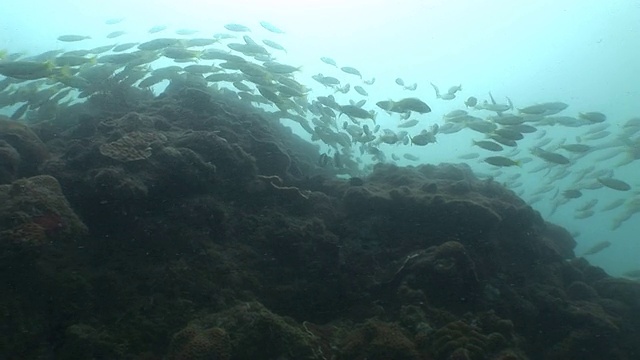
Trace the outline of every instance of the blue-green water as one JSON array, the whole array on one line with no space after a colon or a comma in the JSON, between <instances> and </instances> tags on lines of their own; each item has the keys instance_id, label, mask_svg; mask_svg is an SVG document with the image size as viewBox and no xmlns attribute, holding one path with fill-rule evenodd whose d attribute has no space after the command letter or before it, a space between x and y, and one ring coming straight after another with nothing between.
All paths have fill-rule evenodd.
<instances>
[{"instance_id":1,"label":"blue-green water","mask_svg":"<svg viewBox=\"0 0 640 360\"><path fill-rule=\"evenodd\" d=\"M552 144L576 142L579 135L582 143L603 148L581 157L562 152L573 160L569 165L531 173L542 161L537 158L521 167L498 169L478 160L494 154L471 146L471 139L482 140L484 135L467 129L454 134L438 134L436 143L422 147L400 144L376 146L392 161L391 154L397 154L399 165L466 161L479 173L505 183L516 174L522 175L510 186L526 200L532 200L535 192L545 185L553 185L542 199L533 205L547 219L578 233L577 255L600 241L610 241L613 245L588 259L615 275L640 268L639 215L634 216L612 231L613 220L639 206L640 170L638 160L623 164L629 152L640 145L637 135L631 136L626 143L618 141L628 120L640 116L640 31L636 20L640 18L640 4L635 1L514 1L473 2L469 1L305 1L296 3L285 1L240 1L235 3L183 1L84 1L39 1L4 6L0 28L0 49L29 56L55 49L69 50L90 49L101 45L148 41L157 37L202 38L228 32L223 25L238 22L251 28L250 36L257 41L270 39L284 46L288 52L270 51L279 62L301 67L294 77L310 89L307 99L334 94L340 105L352 100L369 99L363 108L378 112L376 120L382 129L397 131L398 115L389 115L375 105L377 101L416 96L430 105L432 113L411 116L420 123L407 131L412 136L434 124L444 125L443 115L455 109L466 109L463 101L471 95L488 102L490 91L501 104L508 96L517 108L549 101L562 101L570 106L559 115L576 117L580 112L598 111L606 114L609 135L600 140L584 140L584 133L592 127L538 126L539 131L518 142L519 155L507 155L516 160L531 156L530 150L544 129ZM579 179L577 175L590 166L614 172L614 177L631 184L632 190L624 192L603 188L583 191L583 196L561 206L551 215L551 210L560 197L554 197L554 192L591 184L598 180L589 175ZM353 86L348 94L336 93L313 80L312 76L319 73L335 77ZM362 73L365 80L376 78L374 85L363 85L361 80L319 61L322 56L332 57L341 66L353 66ZM443 91L461 83L462 89L453 100L437 99L430 83L437 84ZM595 198L594 216L575 220L575 209ZM58 41L58 36L66 34L87 35L92 39L71 43ZM284 30L285 34L275 34L261 27L258 22L265 20ZM605 213L600 209L614 199L624 199L626 204ZM416 91L404 90L394 82L399 76L408 84L418 83ZM483 118L496 114L485 110L467 109L471 115ZM562 180L549 180L552 174L566 169L570 174ZM13 104L0 109L1 114L10 115L22 104ZM147 30L156 25L167 25L167 30L150 35ZM352 90L355 85L365 86L369 94L366 98ZM480 153L480 159L461 160L459 156L472 152ZM161 59L149 65L154 68L171 64L169 59ZM291 128L304 137L311 137L296 124L290 121ZM194 35L176 35L178 29L198 30ZM124 35L109 40L106 35L115 31L125 31ZM611 150L620 154L608 160L598 160ZM419 158L418 162L405 160L402 154L412 154ZM373 163L370 156L362 155L363 164ZM225 41L211 47L227 49ZM338 120L339 126L348 119L344 116ZM329 147L318 142L324 151Z\"/></svg>"}]
</instances>

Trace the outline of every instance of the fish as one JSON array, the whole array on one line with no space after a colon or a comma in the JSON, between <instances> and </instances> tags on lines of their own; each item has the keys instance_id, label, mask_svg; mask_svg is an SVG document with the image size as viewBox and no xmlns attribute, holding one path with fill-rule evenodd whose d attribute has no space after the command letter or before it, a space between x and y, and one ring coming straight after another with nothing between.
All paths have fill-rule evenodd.
<instances>
[{"instance_id":1,"label":"fish","mask_svg":"<svg viewBox=\"0 0 640 360\"><path fill-rule=\"evenodd\" d=\"M345 114L351 118L362 119L370 119L375 121L375 115L372 113L354 105L344 105L340 107L341 114Z\"/></svg>"},{"instance_id":2,"label":"fish","mask_svg":"<svg viewBox=\"0 0 640 360\"><path fill-rule=\"evenodd\" d=\"M568 107L568 104L561 102L547 102L544 103L533 105L517 109L520 113L532 115L553 115L558 113L562 111Z\"/></svg>"},{"instance_id":3,"label":"fish","mask_svg":"<svg viewBox=\"0 0 640 360\"><path fill-rule=\"evenodd\" d=\"M277 27L266 21L260 21L260 25L265 29L273 33L280 34L284 34L285 32Z\"/></svg>"},{"instance_id":4,"label":"fish","mask_svg":"<svg viewBox=\"0 0 640 360\"><path fill-rule=\"evenodd\" d=\"M84 40L88 39L92 39L91 38L90 36L76 35L70 34L72 35L62 35L57 38L57 40L65 42L75 42Z\"/></svg>"},{"instance_id":5,"label":"fish","mask_svg":"<svg viewBox=\"0 0 640 360\"><path fill-rule=\"evenodd\" d=\"M160 50L171 46L175 46L180 43L180 39L170 38L158 38L139 44L137 48L140 50L144 50L153 51Z\"/></svg>"},{"instance_id":6,"label":"fish","mask_svg":"<svg viewBox=\"0 0 640 360\"><path fill-rule=\"evenodd\" d=\"M438 87L435 84L431 83L430 83L432 87L433 87L437 98L444 100L451 100L455 98L455 93L452 94L450 93L441 94Z\"/></svg>"},{"instance_id":7,"label":"fish","mask_svg":"<svg viewBox=\"0 0 640 360\"><path fill-rule=\"evenodd\" d=\"M400 128L409 128L414 126L418 124L419 122L420 121L416 119L412 119L398 124L397 127Z\"/></svg>"},{"instance_id":8,"label":"fish","mask_svg":"<svg viewBox=\"0 0 640 360\"><path fill-rule=\"evenodd\" d=\"M198 30L185 28L180 28L182 29L178 29L174 32L178 35L186 36L191 35L198 33Z\"/></svg>"},{"instance_id":9,"label":"fish","mask_svg":"<svg viewBox=\"0 0 640 360\"><path fill-rule=\"evenodd\" d=\"M484 159L484 163L485 162L492 165L501 167L520 166L520 162L512 160L512 159L502 156L491 156L493 157L488 157Z\"/></svg>"},{"instance_id":10,"label":"fish","mask_svg":"<svg viewBox=\"0 0 640 360\"><path fill-rule=\"evenodd\" d=\"M363 80L364 83L368 85L373 85L375 83L376 79L375 77L374 77L369 80Z\"/></svg>"},{"instance_id":11,"label":"fish","mask_svg":"<svg viewBox=\"0 0 640 360\"><path fill-rule=\"evenodd\" d=\"M166 30L168 27L165 25L154 25L156 26L152 26L148 31L148 33L153 34L153 33L157 33Z\"/></svg>"},{"instance_id":12,"label":"fish","mask_svg":"<svg viewBox=\"0 0 640 360\"><path fill-rule=\"evenodd\" d=\"M124 20L124 17L121 17L117 18L112 18L105 20L104 24L105 23L107 25L114 25L120 23Z\"/></svg>"},{"instance_id":13,"label":"fish","mask_svg":"<svg viewBox=\"0 0 640 360\"><path fill-rule=\"evenodd\" d=\"M360 72L356 69L352 67L346 66L339 68L344 72L350 74L355 75L361 78L362 80L362 76Z\"/></svg>"},{"instance_id":14,"label":"fish","mask_svg":"<svg viewBox=\"0 0 640 360\"><path fill-rule=\"evenodd\" d=\"M602 212L609 211L614 209L620 206L625 203L626 199L617 199L604 206L599 210Z\"/></svg>"},{"instance_id":15,"label":"fish","mask_svg":"<svg viewBox=\"0 0 640 360\"><path fill-rule=\"evenodd\" d=\"M287 51L283 46L279 44L274 41L267 39L263 39L262 41L265 45L274 49L284 51L286 54L287 52Z\"/></svg>"},{"instance_id":16,"label":"fish","mask_svg":"<svg viewBox=\"0 0 640 360\"><path fill-rule=\"evenodd\" d=\"M300 71L301 67L299 65L298 67L279 63L274 61L269 61L262 64L272 73L277 74L289 74L298 71Z\"/></svg>"},{"instance_id":17,"label":"fish","mask_svg":"<svg viewBox=\"0 0 640 360\"><path fill-rule=\"evenodd\" d=\"M583 195L581 191L574 189L570 189L562 192L563 197L567 198L568 199L575 199L580 197Z\"/></svg>"},{"instance_id":18,"label":"fish","mask_svg":"<svg viewBox=\"0 0 640 360\"><path fill-rule=\"evenodd\" d=\"M390 100L377 102L376 105L384 110L391 112L400 113L405 113L409 111L414 111L422 114L431 112L431 108L424 102L417 98L405 98L398 101L394 101Z\"/></svg>"},{"instance_id":19,"label":"fish","mask_svg":"<svg viewBox=\"0 0 640 360\"><path fill-rule=\"evenodd\" d=\"M481 133L488 134L493 132L497 129L497 125L491 122L483 120L477 120L473 121L469 121L466 123L466 127L470 129Z\"/></svg>"},{"instance_id":20,"label":"fish","mask_svg":"<svg viewBox=\"0 0 640 360\"><path fill-rule=\"evenodd\" d=\"M404 86L404 90L414 91L416 90L418 85L416 84L418 83L413 83L412 85Z\"/></svg>"},{"instance_id":21,"label":"fish","mask_svg":"<svg viewBox=\"0 0 640 360\"><path fill-rule=\"evenodd\" d=\"M182 45L185 47L201 47L210 45L214 44L218 42L218 40L213 38L192 38L190 39L186 39L181 41Z\"/></svg>"},{"instance_id":22,"label":"fish","mask_svg":"<svg viewBox=\"0 0 640 360\"><path fill-rule=\"evenodd\" d=\"M131 43L126 43L117 45L114 47L112 49L113 52L120 52L128 50L139 44L136 42L129 42Z\"/></svg>"},{"instance_id":23,"label":"fish","mask_svg":"<svg viewBox=\"0 0 640 360\"><path fill-rule=\"evenodd\" d=\"M594 245L585 251L582 255L583 256L596 254L607 248L611 246L611 242L607 241L603 241Z\"/></svg>"},{"instance_id":24,"label":"fish","mask_svg":"<svg viewBox=\"0 0 640 360\"><path fill-rule=\"evenodd\" d=\"M585 203L581 206L575 209L578 211L583 212L591 210L599 202L598 199L593 199Z\"/></svg>"},{"instance_id":25,"label":"fish","mask_svg":"<svg viewBox=\"0 0 640 360\"><path fill-rule=\"evenodd\" d=\"M466 107L474 107L478 104L478 100L476 97L470 96L464 103Z\"/></svg>"},{"instance_id":26,"label":"fish","mask_svg":"<svg viewBox=\"0 0 640 360\"><path fill-rule=\"evenodd\" d=\"M396 78L395 81L396 84L404 87L405 85L404 80L400 78Z\"/></svg>"},{"instance_id":27,"label":"fish","mask_svg":"<svg viewBox=\"0 0 640 360\"><path fill-rule=\"evenodd\" d=\"M585 219L590 217L594 215L595 213L595 212L591 210L587 210L585 211L576 211L576 213L574 215L574 219Z\"/></svg>"},{"instance_id":28,"label":"fish","mask_svg":"<svg viewBox=\"0 0 640 360\"><path fill-rule=\"evenodd\" d=\"M112 39L110 38L115 38L123 35L127 33L124 31L115 31L106 35L107 38Z\"/></svg>"},{"instance_id":29,"label":"fish","mask_svg":"<svg viewBox=\"0 0 640 360\"><path fill-rule=\"evenodd\" d=\"M368 96L368 92L362 87L358 85L356 85L355 87L354 85L354 90L360 94L360 95L364 96Z\"/></svg>"},{"instance_id":30,"label":"fish","mask_svg":"<svg viewBox=\"0 0 640 360\"><path fill-rule=\"evenodd\" d=\"M605 178L602 177L598 177L597 180L598 182L607 187L618 191L627 191L631 189L631 186L627 183L621 180L616 179L611 177Z\"/></svg>"},{"instance_id":31,"label":"fish","mask_svg":"<svg viewBox=\"0 0 640 360\"><path fill-rule=\"evenodd\" d=\"M172 47L167 47L162 50L162 55L168 58L180 60L187 59L196 59L200 55L200 51L191 50L178 46L170 46Z\"/></svg>"},{"instance_id":32,"label":"fish","mask_svg":"<svg viewBox=\"0 0 640 360\"><path fill-rule=\"evenodd\" d=\"M9 77L26 80L31 80L49 77L49 76L53 74L54 64L50 61L45 62L23 61L5 61L0 63L0 74Z\"/></svg>"},{"instance_id":33,"label":"fish","mask_svg":"<svg viewBox=\"0 0 640 360\"><path fill-rule=\"evenodd\" d=\"M577 115L580 119L587 120L592 123L601 123L605 121L607 117L606 116L606 115L600 112L581 112Z\"/></svg>"},{"instance_id":34,"label":"fish","mask_svg":"<svg viewBox=\"0 0 640 360\"><path fill-rule=\"evenodd\" d=\"M564 149L570 152L579 153L584 153L590 151L592 147L584 144L565 144L560 146L560 148Z\"/></svg>"},{"instance_id":35,"label":"fish","mask_svg":"<svg viewBox=\"0 0 640 360\"><path fill-rule=\"evenodd\" d=\"M224 28L230 31L237 32L249 32L251 31L249 27L239 24L234 23L231 23L224 25Z\"/></svg>"},{"instance_id":36,"label":"fish","mask_svg":"<svg viewBox=\"0 0 640 360\"><path fill-rule=\"evenodd\" d=\"M505 126L510 126L523 124L525 121L525 119L517 115L511 114L502 114L502 116L492 116L487 118L495 123Z\"/></svg>"},{"instance_id":37,"label":"fish","mask_svg":"<svg viewBox=\"0 0 640 360\"><path fill-rule=\"evenodd\" d=\"M321 57L320 60L326 64L337 67L337 65L336 61L331 58L327 57Z\"/></svg>"},{"instance_id":38,"label":"fish","mask_svg":"<svg viewBox=\"0 0 640 360\"><path fill-rule=\"evenodd\" d=\"M472 145L474 145L490 151L501 151L504 149L501 145L491 141L483 140L480 141L472 140Z\"/></svg>"},{"instance_id":39,"label":"fish","mask_svg":"<svg viewBox=\"0 0 640 360\"><path fill-rule=\"evenodd\" d=\"M456 85L458 86L453 86L448 89L447 93L450 95L455 95L457 92L462 90L462 89L461 85Z\"/></svg>"},{"instance_id":40,"label":"fish","mask_svg":"<svg viewBox=\"0 0 640 360\"><path fill-rule=\"evenodd\" d=\"M437 142L435 137L437 130L436 132L423 130L421 133L415 136L411 137L410 138L411 143L418 146L425 146L429 144L429 143L433 143Z\"/></svg>"},{"instance_id":41,"label":"fish","mask_svg":"<svg viewBox=\"0 0 640 360\"><path fill-rule=\"evenodd\" d=\"M501 128L494 130L494 132L493 133L505 139L516 141L518 140L522 140L524 137L522 134L512 129L506 128Z\"/></svg>"},{"instance_id":42,"label":"fish","mask_svg":"<svg viewBox=\"0 0 640 360\"><path fill-rule=\"evenodd\" d=\"M417 156L412 154L406 153L404 155L403 153L403 158L404 158L410 161L418 161L420 158Z\"/></svg>"},{"instance_id":43,"label":"fish","mask_svg":"<svg viewBox=\"0 0 640 360\"><path fill-rule=\"evenodd\" d=\"M564 165L569 164L570 160L564 156L560 154L544 150L539 147L534 147L531 151L532 154L548 162Z\"/></svg>"},{"instance_id":44,"label":"fish","mask_svg":"<svg viewBox=\"0 0 640 360\"><path fill-rule=\"evenodd\" d=\"M493 133L488 133L490 134L487 134L488 139L505 146L513 147L513 148L517 147L517 142L513 140L507 139L497 134Z\"/></svg>"}]
</instances>

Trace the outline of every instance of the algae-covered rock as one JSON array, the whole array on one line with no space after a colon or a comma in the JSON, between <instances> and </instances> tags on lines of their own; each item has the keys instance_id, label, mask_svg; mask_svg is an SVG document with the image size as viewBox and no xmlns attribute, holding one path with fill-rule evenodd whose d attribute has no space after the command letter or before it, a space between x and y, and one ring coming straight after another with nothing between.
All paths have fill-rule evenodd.
<instances>
[{"instance_id":1,"label":"algae-covered rock","mask_svg":"<svg viewBox=\"0 0 640 360\"><path fill-rule=\"evenodd\" d=\"M312 334L293 321L273 313L258 302L248 302L233 307L225 311L209 315L193 321L184 329L174 335L169 359L187 359L184 355L188 353L201 355L206 353L219 355L226 354L228 344L230 344L230 359L278 359L321 360L323 356ZM226 359L227 357L193 357L189 359Z\"/></svg>"},{"instance_id":2,"label":"algae-covered rock","mask_svg":"<svg viewBox=\"0 0 640 360\"><path fill-rule=\"evenodd\" d=\"M341 354L340 359L379 360L391 359L416 360L421 358L413 342L401 328L395 325L378 321L369 321L353 331L346 337L341 349Z\"/></svg>"},{"instance_id":3,"label":"algae-covered rock","mask_svg":"<svg viewBox=\"0 0 640 360\"><path fill-rule=\"evenodd\" d=\"M0 141L4 141L17 151L21 160L18 169L19 176L30 176L35 175L38 168L49 156L49 152L44 144L36 134L25 124L0 116Z\"/></svg>"},{"instance_id":4,"label":"algae-covered rock","mask_svg":"<svg viewBox=\"0 0 640 360\"><path fill-rule=\"evenodd\" d=\"M0 184L4 184L9 183L16 179L18 175L19 166L21 161L20 155L16 149L4 140L0 140Z\"/></svg>"},{"instance_id":5,"label":"algae-covered rock","mask_svg":"<svg viewBox=\"0 0 640 360\"><path fill-rule=\"evenodd\" d=\"M171 360L226 360L230 359L231 351L231 345L229 336L224 329L216 327L205 329L199 328L195 326L187 326L172 337L168 359Z\"/></svg>"},{"instance_id":6,"label":"algae-covered rock","mask_svg":"<svg viewBox=\"0 0 640 360\"><path fill-rule=\"evenodd\" d=\"M53 177L46 175L40 175L30 178L20 179L9 185L0 185L0 242L8 242L32 245L40 245L56 241L73 242L86 235L88 230L71 208L63 193L57 180Z\"/></svg>"}]
</instances>

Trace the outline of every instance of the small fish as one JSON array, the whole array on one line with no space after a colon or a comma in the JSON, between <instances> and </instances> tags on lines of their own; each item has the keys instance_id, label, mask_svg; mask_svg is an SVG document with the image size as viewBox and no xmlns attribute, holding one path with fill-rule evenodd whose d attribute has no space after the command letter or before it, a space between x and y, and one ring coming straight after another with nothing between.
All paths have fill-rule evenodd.
<instances>
[{"instance_id":1,"label":"small fish","mask_svg":"<svg viewBox=\"0 0 640 360\"><path fill-rule=\"evenodd\" d=\"M567 190L563 191L562 195L566 198L569 199L574 199L578 198L582 196L582 192L578 190L572 189Z\"/></svg>"},{"instance_id":2,"label":"small fish","mask_svg":"<svg viewBox=\"0 0 640 360\"><path fill-rule=\"evenodd\" d=\"M356 69L352 67L346 66L342 67L341 66L341 70L346 73L358 76L359 77L362 79L362 76L360 72Z\"/></svg>"},{"instance_id":3,"label":"small fish","mask_svg":"<svg viewBox=\"0 0 640 360\"><path fill-rule=\"evenodd\" d=\"M273 25L265 21L260 21L260 25L265 29L273 33L280 34L284 34L285 32Z\"/></svg>"},{"instance_id":4,"label":"small fish","mask_svg":"<svg viewBox=\"0 0 640 360\"><path fill-rule=\"evenodd\" d=\"M124 17L119 17L121 18L115 18L107 19L105 22L106 25L114 25L119 23L123 21L124 19Z\"/></svg>"},{"instance_id":5,"label":"small fish","mask_svg":"<svg viewBox=\"0 0 640 360\"><path fill-rule=\"evenodd\" d=\"M417 83L413 83L412 85L404 86L404 90L415 91L417 88Z\"/></svg>"},{"instance_id":6,"label":"small fish","mask_svg":"<svg viewBox=\"0 0 640 360\"><path fill-rule=\"evenodd\" d=\"M475 97L471 96L464 102L465 106L470 107L474 107L477 105L478 101L479 100Z\"/></svg>"},{"instance_id":7,"label":"small fish","mask_svg":"<svg viewBox=\"0 0 640 360\"><path fill-rule=\"evenodd\" d=\"M625 203L626 199L617 199L615 200L601 208L601 209L599 210L603 212L612 210L620 206Z\"/></svg>"},{"instance_id":8,"label":"small fish","mask_svg":"<svg viewBox=\"0 0 640 360\"><path fill-rule=\"evenodd\" d=\"M263 39L265 40L262 40L264 44L274 49L283 51L287 54L287 50L281 45L273 41L267 39Z\"/></svg>"},{"instance_id":9,"label":"small fish","mask_svg":"<svg viewBox=\"0 0 640 360\"><path fill-rule=\"evenodd\" d=\"M354 105L345 105L340 107L341 114L343 113L347 115L352 118L363 119L370 119L375 121L375 117L372 113Z\"/></svg>"},{"instance_id":10,"label":"small fish","mask_svg":"<svg viewBox=\"0 0 640 360\"><path fill-rule=\"evenodd\" d=\"M414 126L418 124L419 122L419 120L415 119L411 119L398 124L397 127L400 128L409 128Z\"/></svg>"},{"instance_id":11,"label":"small fish","mask_svg":"<svg viewBox=\"0 0 640 360\"><path fill-rule=\"evenodd\" d=\"M365 89L358 85L356 85L355 87L354 85L354 90L360 94L360 95L364 96L368 96L368 93Z\"/></svg>"},{"instance_id":12,"label":"small fish","mask_svg":"<svg viewBox=\"0 0 640 360\"><path fill-rule=\"evenodd\" d=\"M62 35L57 38L57 40L65 42L74 42L81 41L87 39L91 39L91 37L90 36L76 35Z\"/></svg>"},{"instance_id":13,"label":"small fish","mask_svg":"<svg viewBox=\"0 0 640 360\"><path fill-rule=\"evenodd\" d=\"M252 31L246 26L239 24L234 23L231 23L224 25L224 28L230 31L237 32L248 32Z\"/></svg>"},{"instance_id":14,"label":"small fish","mask_svg":"<svg viewBox=\"0 0 640 360\"><path fill-rule=\"evenodd\" d=\"M167 26L165 25L158 25L151 27L148 31L148 33L153 34L153 33L157 33L163 31L167 29Z\"/></svg>"},{"instance_id":15,"label":"small fish","mask_svg":"<svg viewBox=\"0 0 640 360\"><path fill-rule=\"evenodd\" d=\"M570 160L563 155L547 151L544 150L538 147L534 147L531 152L532 154L545 160L552 163L564 165L569 164Z\"/></svg>"},{"instance_id":16,"label":"small fish","mask_svg":"<svg viewBox=\"0 0 640 360\"><path fill-rule=\"evenodd\" d=\"M520 162L501 156L491 156L493 157L488 157L484 159L485 162L492 165L502 167L516 166L520 166Z\"/></svg>"},{"instance_id":17,"label":"small fish","mask_svg":"<svg viewBox=\"0 0 640 360\"><path fill-rule=\"evenodd\" d=\"M115 46L112 50L114 52L120 52L125 51L139 44L135 42L130 42L132 43L126 43Z\"/></svg>"},{"instance_id":18,"label":"small fish","mask_svg":"<svg viewBox=\"0 0 640 360\"><path fill-rule=\"evenodd\" d=\"M453 86L449 88L447 93L451 95L455 95L457 92L462 90L461 84L457 86Z\"/></svg>"},{"instance_id":19,"label":"small fish","mask_svg":"<svg viewBox=\"0 0 640 360\"><path fill-rule=\"evenodd\" d=\"M501 151L505 149L499 144L494 143L493 141L483 140L480 141L472 140L473 144L474 145L490 151Z\"/></svg>"},{"instance_id":20,"label":"small fish","mask_svg":"<svg viewBox=\"0 0 640 360\"><path fill-rule=\"evenodd\" d=\"M373 85L375 83L376 79L375 77L369 80L363 80L364 83L368 85Z\"/></svg>"},{"instance_id":21,"label":"small fish","mask_svg":"<svg viewBox=\"0 0 640 360\"><path fill-rule=\"evenodd\" d=\"M115 38L123 35L127 32L123 31L115 31L110 33L106 36L108 39Z\"/></svg>"},{"instance_id":22,"label":"small fish","mask_svg":"<svg viewBox=\"0 0 640 360\"><path fill-rule=\"evenodd\" d=\"M583 144L566 144L559 146L562 148L568 151L576 153L583 153L588 151L591 150L591 147L587 145Z\"/></svg>"},{"instance_id":23,"label":"small fish","mask_svg":"<svg viewBox=\"0 0 640 360\"><path fill-rule=\"evenodd\" d=\"M196 34L198 31L199 30L191 29L187 29L183 28L175 31L176 34L179 35L183 35L183 36Z\"/></svg>"},{"instance_id":24,"label":"small fish","mask_svg":"<svg viewBox=\"0 0 640 360\"><path fill-rule=\"evenodd\" d=\"M627 191L631 189L631 186L625 182L611 177L607 178L598 177L597 179L599 183L609 188L620 191Z\"/></svg>"},{"instance_id":25,"label":"small fish","mask_svg":"<svg viewBox=\"0 0 640 360\"><path fill-rule=\"evenodd\" d=\"M607 241L603 241L594 245L583 253L582 256L591 255L593 255L600 252L605 249L611 246L611 242Z\"/></svg>"},{"instance_id":26,"label":"small fish","mask_svg":"<svg viewBox=\"0 0 640 360\"><path fill-rule=\"evenodd\" d=\"M326 64L337 67L337 65L336 61L331 58L327 57L321 57L320 60Z\"/></svg>"},{"instance_id":27,"label":"small fish","mask_svg":"<svg viewBox=\"0 0 640 360\"><path fill-rule=\"evenodd\" d=\"M590 121L592 123L600 123L605 121L607 117L606 116L606 115L600 112L581 112L578 114L578 118Z\"/></svg>"},{"instance_id":28,"label":"small fish","mask_svg":"<svg viewBox=\"0 0 640 360\"><path fill-rule=\"evenodd\" d=\"M404 80L400 78L396 78L395 81L396 84L400 86L405 86Z\"/></svg>"},{"instance_id":29,"label":"small fish","mask_svg":"<svg viewBox=\"0 0 640 360\"><path fill-rule=\"evenodd\" d=\"M419 159L419 157L415 155L407 153L405 153L404 155L403 153L403 158L404 158L410 161L418 161Z\"/></svg>"}]
</instances>

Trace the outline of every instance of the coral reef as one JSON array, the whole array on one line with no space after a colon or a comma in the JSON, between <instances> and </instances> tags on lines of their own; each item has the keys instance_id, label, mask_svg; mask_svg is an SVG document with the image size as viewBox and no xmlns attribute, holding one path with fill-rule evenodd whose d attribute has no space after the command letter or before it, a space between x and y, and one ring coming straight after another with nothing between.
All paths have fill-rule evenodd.
<instances>
[{"instance_id":1,"label":"coral reef","mask_svg":"<svg viewBox=\"0 0 640 360\"><path fill-rule=\"evenodd\" d=\"M52 242L62 242L73 243L83 239L89 231L71 208L56 179L47 175L39 175L34 177L17 180L9 185L0 185L0 224L2 228L0 232L0 242L17 243L29 245L43 245Z\"/></svg>"},{"instance_id":2,"label":"coral reef","mask_svg":"<svg viewBox=\"0 0 640 360\"><path fill-rule=\"evenodd\" d=\"M58 119L32 127L0 118L0 310L4 318L0 331L0 358L286 359L634 359L640 352L640 283L613 278L572 253L576 243L565 229L547 222L515 194L492 180L479 180L465 164L420 165L412 168L378 163L369 175L347 178L342 168L317 166L319 148L299 138L272 115L207 86L199 77L180 77L156 98L143 90L112 87L60 113Z\"/></svg>"}]
</instances>

